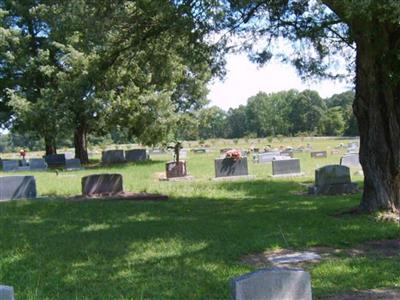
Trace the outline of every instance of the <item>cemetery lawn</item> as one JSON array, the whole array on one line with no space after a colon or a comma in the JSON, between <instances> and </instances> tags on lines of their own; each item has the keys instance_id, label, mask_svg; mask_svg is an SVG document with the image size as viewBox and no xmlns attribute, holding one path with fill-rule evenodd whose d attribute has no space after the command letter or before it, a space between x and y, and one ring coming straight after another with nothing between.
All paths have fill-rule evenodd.
<instances>
[{"instance_id":1,"label":"cemetery lawn","mask_svg":"<svg viewBox=\"0 0 400 300\"><path fill-rule=\"evenodd\" d=\"M299 154L306 177L291 179L272 179L267 175L271 173L270 166L249 164L250 174L255 174L258 179L251 181L217 182L208 180L213 177L213 160L218 154L190 154L188 160L188 169L198 180L191 182L158 182L156 172L163 172L167 156L154 157L152 162L114 166L106 168L98 167L75 172L35 172L40 200L0 202L0 283L14 286L17 299L226 299L230 296L229 282L231 278L256 269L252 266L239 263L244 255L277 249L306 250L311 247L352 248L373 240L400 239L398 224L378 220L377 215L336 215L341 211L349 210L358 204L361 195L320 197L304 195L306 184L311 184L315 167L338 161L340 156L329 155L327 159L312 160L305 154ZM366 255L362 254L355 256L342 254L328 258L320 263L305 266L311 273L314 297L323 298L327 296L353 290L400 287L400 256ZM162 193L171 196L167 202L92 201L88 202L71 202L67 197L80 194L80 178L89 173L122 173L125 191L142 191ZM351 177L360 184L362 177Z\"/></svg>"}]
</instances>

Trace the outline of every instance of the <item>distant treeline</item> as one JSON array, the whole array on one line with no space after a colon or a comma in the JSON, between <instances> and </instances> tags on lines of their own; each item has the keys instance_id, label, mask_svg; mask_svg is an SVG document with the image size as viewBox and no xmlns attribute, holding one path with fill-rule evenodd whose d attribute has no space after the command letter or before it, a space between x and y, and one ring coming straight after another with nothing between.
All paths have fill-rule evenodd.
<instances>
[{"instance_id":1,"label":"distant treeline","mask_svg":"<svg viewBox=\"0 0 400 300\"><path fill-rule=\"evenodd\" d=\"M204 108L198 112L197 125L192 127L188 126L181 133L181 138L186 140L193 139L226 138L261 137L288 136L354 136L358 135L358 130L356 120L352 110L352 105L354 98L354 92L350 91L334 95L329 98L324 99L319 96L318 92L310 90L300 92L296 90L291 90L268 94L261 92L247 100L247 105L241 105L237 108L231 108L227 112L216 106Z\"/></svg>"}]
</instances>

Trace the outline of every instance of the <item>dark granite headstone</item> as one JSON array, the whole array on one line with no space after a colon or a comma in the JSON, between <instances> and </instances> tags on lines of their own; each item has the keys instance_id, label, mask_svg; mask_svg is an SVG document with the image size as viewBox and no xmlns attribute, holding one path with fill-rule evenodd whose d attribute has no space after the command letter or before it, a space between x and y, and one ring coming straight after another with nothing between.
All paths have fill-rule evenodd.
<instances>
[{"instance_id":1,"label":"dark granite headstone","mask_svg":"<svg viewBox=\"0 0 400 300\"><path fill-rule=\"evenodd\" d=\"M49 168L56 168L65 167L65 163L66 159L64 154L51 154L53 155L48 155L44 156L44 158Z\"/></svg>"},{"instance_id":2,"label":"dark granite headstone","mask_svg":"<svg viewBox=\"0 0 400 300\"><path fill-rule=\"evenodd\" d=\"M236 160L230 158L218 159L215 160L215 176L218 177L240 176L244 176L248 175L248 168L247 159L248 158L244 157L243 158Z\"/></svg>"},{"instance_id":3,"label":"dark granite headstone","mask_svg":"<svg viewBox=\"0 0 400 300\"><path fill-rule=\"evenodd\" d=\"M249 273L235 278L231 281L232 295L232 300L312 300L311 279L309 273L301 269L277 268L268 268Z\"/></svg>"},{"instance_id":4,"label":"dark granite headstone","mask_svg":"<svg viewBox=\"0 0 400 300\"><path fill-rule=\"evenodd\" d=\"M276 160L272 161L272 172L274 176L280 175L301 174L300 161L299 159L286 159L284 160Z\"/></svg>"},{"instance_id":5,"label":"dark granite headstone","mask_svg":"<svg viewBox=\"0 0 400 300\"><path fill-rule=\"evenodd\" d=\"M106 195L122 193L123 191L123 179L121 174L96 174L83 177L81 181L82 187L82 193L84 196L101 195Z\"/></svg>"},{"instance_id":6,"label":"dark granite headstone","mask_svg":"<svg viewBox=\"0 0 400 300\"><path fill-rule=\"evenodd\" d=\"M180 161L178 165L175 161L170 162L166 163L166 174L167 178L170 178L183 177L187 176L187 172L186 161Z\"/></svg>"},{"instance_id":7,"label":"dark granite headstone","mask_svg":"<svg viewBox=\"0 0 400 300\"><path fill-rule=\"evenodd\" d=\"M2 164L3 170L4 172L17 171L19 167L19 161L17 160L2 160Z\"/></svg>"},{"instance_id":8,"label":"dark granite headstone","mask_svg":"<svg viewBox=\"0 0 400 300\"><path fill-rule=\"evenodd\" d=\"M131 149L133 150L129 150L125 151L125 159L130 162L139 161L143 161L149 159L149 157L146 151L146 149Z\"/></svg>"},{"instance_id":9,"label":"dark granite headstone","mask_svg":"<svg viewBox=\"0 0 400 300\"><path fill-rule=\"evenodd\" d=\"M315 170L315 185L309 188L309 194L318 194L333 195L340 194L353 193L358 191L357 184L351 183L350 170L347 166L337 165L328 165Z\"/></svg>"},{"instance_id":10,"label":"dark granite headstone","mask_svg":"<svg viewBox=\"0 0 400 300\"><path fill-rule=\"evenodd\" d=\"M29 160L29 164L30 170L45 170L47 169L47 165L45 161L45 159L35 158L33 158Z\"/></svg>"},{"instance_id":11,"label":"dark granite headstone","mask_svg":"<svg viewBox=\"0 0 400 300\"><path fill-rule=\"evenodd\" d=\"M14 300L14 290L12 286L10 286L0 285L0 300Z\"/></svg>"},{"instance_id":12,"label":"dark granite headstone","mask_svg":"<svg viewBox=\"0 0 400 300\"><path fill-rule=\"evenodd\" d=\"M34 176L2 176L0 179L0 200L28 199L32 198L36 198L37 194L36 189L36 182Z\"/></svg>"},{"instance_id":13,"label":"dark granite headstone","mask_svg":"<svg viewBox=\"0 0 400 300\"><path fill-rule=\"evenodd\" d=\"M312 151L311 153L310 151L311 157L312 158L326 158L327 156L327 151Z\"/></svg>"},{"instance_id":14,"label":"dark granite headstone","mask_svg":"<svg viewBox=\"0 0 400 300\"><path fill-rule=\"evenodd\" d=\"M66 160L66 164L65 168L70 171L73 170L81 170L82 168L80 159L75 159L75 158L73 159L68 159Z\"/></svg>"},{"instance_id":15,"label":"dark granite headstone","mask_svg":"<svg viewBox=\"0 0 400 300\"><path fill-rule=\"evenodd\" d=\"M101 159L103 164L110 164L121 163L125 162L124 150L108 150L102 152L102 159Z\"/></svg>"}]
</instances>

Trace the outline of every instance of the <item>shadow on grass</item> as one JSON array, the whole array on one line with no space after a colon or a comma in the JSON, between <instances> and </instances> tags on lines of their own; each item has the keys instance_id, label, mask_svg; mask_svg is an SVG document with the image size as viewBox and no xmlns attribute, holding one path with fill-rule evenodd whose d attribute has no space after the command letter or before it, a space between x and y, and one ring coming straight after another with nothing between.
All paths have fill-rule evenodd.
<instances>
[{"instance_id":1,"label":"shadow on grass","mask_svg":"<svg viewBox=\"0 0 400 300\"><path fill-rule=\"evenodd\" d=\"M312 246L347 246L371 239L388 238L398 235L398 227L392 224L375 222L372 218L365 216L343 219L331 218L330 214L339 208L356 206L359 195L340 197L312 197L292 194L302 188L296 181L267 182L259 180L252 182L224 182L217 186L222 189L246 194L245 198L227 197L187 197L173 198L166 202L139 202L117 201L70 202L63 200L14 201L0 204L0 282L15 286L17 298L30 299L225 299L229 297L229 279L252 269L237 263L243 255L277 247L303 249ZM384 282L400 276L400 268L389 276L379 275L383 270L378 268L372 272ZM341 281L354 280L354 274L342 272ZM326 282L335 282L337 273L332 278L327 270ZM321 295L325 289L322 283L317 288Z\"/></svg>"},{"instance_id":2,"label":"shadow on grass","mask_svg":"<svg viewBox=\"0 0 400 300\"><path fill-rule=\"evenodd\" d=\"M121 163L113 164L106 164L104 165L99 162L97 164L93 164L93 163L85 167L85 168L89 170L106 169L125 169L129 167L136 166L149 166L159 164L167 161L165 160L155 160L151 159L151 160L132 162Z\"/></svg>"}]
</instances>

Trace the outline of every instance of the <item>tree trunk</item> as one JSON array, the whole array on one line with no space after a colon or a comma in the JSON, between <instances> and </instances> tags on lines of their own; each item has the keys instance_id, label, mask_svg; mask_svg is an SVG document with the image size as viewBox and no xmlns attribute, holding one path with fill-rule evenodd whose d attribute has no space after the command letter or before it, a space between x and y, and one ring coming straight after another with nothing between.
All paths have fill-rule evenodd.
<instances>
[{"instance_id":1,"label":"tree trunk","mask_svg":"<svg viewBox=\"0 0 400 300\"><path fill-rule=\"evenodd\" d=\"M77 158L84 164L89 162L87 148L87 129L83 126L79 125L75 130L74 135L75 159L76 158Z\"/></svg>"},{"instance_id":2,"label":"tree trunk","mask_svg":"<svg viewBox=\"0 0 400 300\"><path fill-rule=\"evenodd\" d=\"M368 29L364 27L362 32L354 33L357 46L356 61L356 96L353 106L358 122L360 137L360 162L363 168L364 176L364 189L360 206L361 210L369 212L379 210L389 210L394 211L400 207L400 89L397 67L399 63L396 53L400 39L397 30L381 24L375 23Z\"/></svg>"},{"instance_id":3,"label":"tree trunk","mask_svg":"<svg viewBox=\"0 0 400 300\"><path fill-rule=\"evenodd\" d=\"M49 136L45 136L44 138L45 144L45 154L48 155L57 154L55 139L54 138Z\"/></svg>"}]
</instances>

